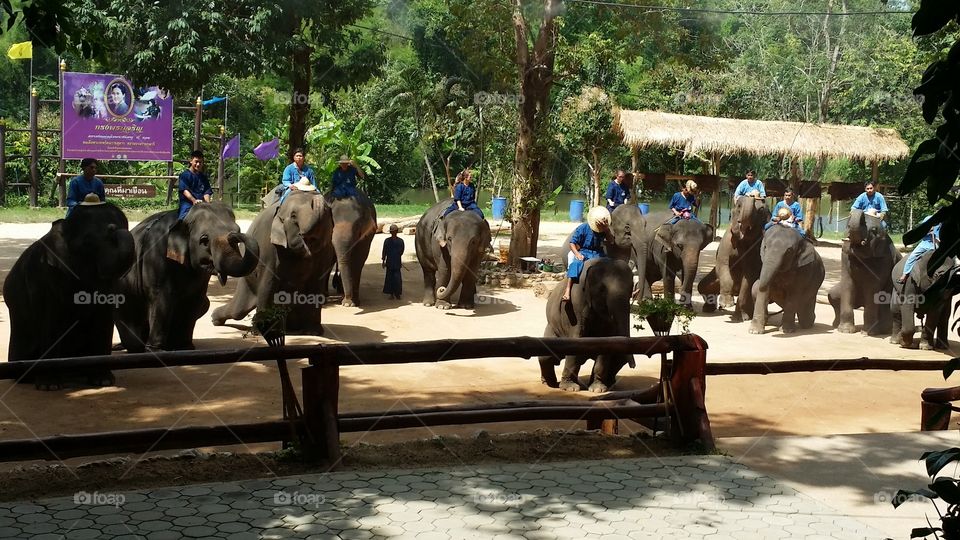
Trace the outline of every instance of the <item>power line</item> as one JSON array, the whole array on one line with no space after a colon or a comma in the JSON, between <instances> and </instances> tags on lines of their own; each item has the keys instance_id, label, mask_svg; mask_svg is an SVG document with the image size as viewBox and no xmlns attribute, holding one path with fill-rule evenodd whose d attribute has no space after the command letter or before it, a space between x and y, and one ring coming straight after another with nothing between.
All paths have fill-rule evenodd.
<instances>
[{"instance_id":1,"label":"power line","mask_svg":"<svg viewBox=\"0 0 960 540\"><path fill-rule=\"evenodd\" d=\"M729 10L698 8L687 8L644 5L598 0L567 0L573 2L577 2L586 4L641 9L653 12L669 12L737 15L778 16L808 15L821 16L856 16L879 15L912 15L914 11L892 11L886 10L880 11L841 12L791 11L773 12L759 11Z\"/></svg>"}]
</instances>

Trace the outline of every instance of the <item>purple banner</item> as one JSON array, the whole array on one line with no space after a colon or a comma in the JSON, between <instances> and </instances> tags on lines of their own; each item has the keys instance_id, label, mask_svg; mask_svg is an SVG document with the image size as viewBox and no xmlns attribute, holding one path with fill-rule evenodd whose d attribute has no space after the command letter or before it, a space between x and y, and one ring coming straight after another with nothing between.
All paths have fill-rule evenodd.
<instances>
[{"instance_id":1,"label":"purple banner","mask_svg":"<svg viewBox=\"0 0 960 540\"><path fill-rule=\"evenodd\" d=\"M113 75L76 73L65 72L63 77L62 132L62 158L69 159L95 158L105 160L149 161L173 161L173 100L169 93L156 87L136 87L122 77Z\"/></svg>"}]
</instances>

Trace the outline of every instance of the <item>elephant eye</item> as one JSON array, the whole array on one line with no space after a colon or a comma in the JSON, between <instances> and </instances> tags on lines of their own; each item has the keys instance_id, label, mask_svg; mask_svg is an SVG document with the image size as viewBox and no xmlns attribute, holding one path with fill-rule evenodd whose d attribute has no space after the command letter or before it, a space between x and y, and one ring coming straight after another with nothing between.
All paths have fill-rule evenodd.
<instances>
[{"instance_id":1,"label":"elephant eye","mask_svg":"<svg viewBox=\"0 0 960 540\"><path fill-rule=\"evenodd\" d=\"M208 235L204 234L203 236L202 234L199 240L200 245L205 246L209 245L209 239Z\"/></svg>"}]
</instances>

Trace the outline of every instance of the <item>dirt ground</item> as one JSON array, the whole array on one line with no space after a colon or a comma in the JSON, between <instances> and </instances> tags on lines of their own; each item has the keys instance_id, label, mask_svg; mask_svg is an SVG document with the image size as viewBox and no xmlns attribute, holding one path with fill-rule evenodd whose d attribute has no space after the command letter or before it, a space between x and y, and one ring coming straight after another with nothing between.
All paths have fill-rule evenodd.
<instances>
[{"instance_id":1,"label":"dirt ground","mask_svg":"<svg viewBox=\"0 0 960 540\"><path fill-rule=\"evenodd\" d=\"M240 363L236 365L117 371L117 387L40 392L29 386L0 380L0 439L30 438L61 434L145 428L256 422L277 419L281 412L279 381L275 363ZM921 391L926 387L947 386L939 372L867 372L854 372L710 377L707 386L707 405L715 436L806 435L914 431L919 429ZM288 345L340 340L347 343L411 341L456 337L542 336L545 299L536 297L531 289L480 288L484 300L472 311L431 309L422 305L422 277L415 257L413 236L403 236L406 245L403 300L389 300L381 293L383 274L379 264L382 236L378 234L363 274L361 307L347 308L337 305L323 308L326 337L288 337ZM401 410L425 406L531 400L588 399L588 393L569 394L540 385L536 360L492 358L431 364L343 368L341 374L340 411ZM958 343L952 340L950 352L905 350L888 343L885 338L838 334L830 326L834 314L824 300L827 289L839 280L839 246L820 245L827 272L814 329L789 336L769 326L765 335L748 335L748 323L732 323L726 313L700 314L690 328L709 343L709 363L797 359L873 358L946 359L957 355ZM453 435L471 436L482 428L494 434L541 428L582 429L585 424L560 421L413 429L344 435L345 444L375 443ZM207 314L198 323L194 341L198 349L262 346L264 341L247 333L250 318L233 326L213 327ZM0 280L4 279L20 252L50 228L42 224L0 224ZM616 390L641 389L653 383L660 368L658 359L637 358L637 369L623 369ZM573 223L542 223L540 257L559 258L562 243ZM234 291L234 278L222 287L212 279L209 294L213 308L225 302ZM5 360L10 326L6 306L0 303L0 358ZM713 266L716 242L703 251L700 276ZM256 445L240 450L266 450L276 446ZM293 369L294 386L300 388L299 370ZM628 424L621 431L628 436L635 427ZM650 335L646 329L634 335Z\"/></svg>"}]
</instances>

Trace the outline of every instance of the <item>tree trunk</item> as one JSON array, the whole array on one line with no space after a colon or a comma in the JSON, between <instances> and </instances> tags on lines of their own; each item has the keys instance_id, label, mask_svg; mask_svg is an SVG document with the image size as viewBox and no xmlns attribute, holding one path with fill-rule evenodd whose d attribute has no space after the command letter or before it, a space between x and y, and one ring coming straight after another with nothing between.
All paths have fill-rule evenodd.
<instances>
[{"instance_id":1,"label":"tree trunk","mask_svg":"<svg viewBox=\"0 0 960 540\"><path fill-rule=\"evenodd\" d=\"M292 152L297 148L303 146L305 136L307 120L309 113L309 99L311 84L311 64L310 57L312 52L310 47L303 45L295 49L292 56L293 67L292 72L292 81L293 91L291 99L290 119L288 141L288 152L292 160ZM300 25L298 21L294 27L299 29Z\"/></svg>"},{"instance_id":2,"label":"tree trunk","mask_svg":"<svg viewBox=\"0 0 960 540\"><path fill-rule=\"evenodd\" d=\"M435 202L439 202L439 197L435 179L435 176L430 163L429 158L425 152L423 154L424 160L430 179L431 186L434 196Z\"/></svg>"},{"instance_id":3,"label":"tree trunk","mask_svg":"<svg viewBox=\"0 0 960 540\"><path fill-rule=\"evenodd\" d=\"M606 201L601 199L601 162L597 151L593 150L592 154L593 160L593 164L591 165L593 181L593 206L606 206Z\"/></svg>"}]
</instances>

